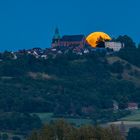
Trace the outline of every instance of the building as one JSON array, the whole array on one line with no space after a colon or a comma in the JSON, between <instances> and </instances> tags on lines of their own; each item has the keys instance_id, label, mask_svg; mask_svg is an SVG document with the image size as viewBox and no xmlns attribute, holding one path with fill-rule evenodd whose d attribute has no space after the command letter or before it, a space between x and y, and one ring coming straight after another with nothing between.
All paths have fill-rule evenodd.
<instances>
[{"instance_id":1,"label":"building","mask_svg":"<svg viewBox=\"0 0 140 140\"><path fill-rule=\"evenodd\" d=\"M89 115L94 114L92 113L96 110L91 106L87 106L89 107L82 107L81 112L85 115Z\"/></svg>"},{"instance_id":2,"label":"building","mask_svg":"<svg viewBox=\"0 0 140 140\"><path fill-rule=\"evenodd\" d=\"M55 33L52 40L52 47L57 47L59 45L60 39L61 38L59 32L58 28L56 28L55 31Z\"/></svg>"},{"instance_id":3,"label":"building","mask_svg":"<svg viewBox=\"0 0 140 140\"><path fill-rule=\"evenodd\" d=\"M138 103L128 103L128 108L126 109L131 110L138 110Z\"/></svg>"},{"instance_id":4,"label":"building","mask_svg":"<svg viewBox=\"0 0 140 140\"><path fill-rule=\"evenodd\" d=\"M86 43L85 39L86 40L84 35L65 35L62 37L60 37L59 31L57 28L55 31L55 34L52 40L52 45L50 46L55 47L78 47L83 48L85 45L85 41Z\"/></svg>"},{"instance_id":5,"label":"building","mask_svg":"<svg viewBox=\"0 0 140 140\"><path fill-rule=\"evenodd\" d=\"M105 48L107 48L111 49L116 52L120 51L124 46L124 44L120 42L114 42L108 41L110 42L105 42Z\"/></svg>"},{"instance_id":6,"label":"building","mask_svg":"<svg viewBox=\"0 0 140 140\"><path fill-rule=\"evenodd\" d=\"M114 111L119 110L119 107L118 102L114 100L113 103L113 109Z\"/></svg>"},{"instance_id":7,"label":"building","mask_svg":"<svg viewBox=\"0 0 140 140\"><path fill-rule=\"evenodd\" d=\"M124 138L127 136L126 128L124 123L125 122L121 121L120 128L119 128L121 133Z\"/></svg>"}]
</instances>

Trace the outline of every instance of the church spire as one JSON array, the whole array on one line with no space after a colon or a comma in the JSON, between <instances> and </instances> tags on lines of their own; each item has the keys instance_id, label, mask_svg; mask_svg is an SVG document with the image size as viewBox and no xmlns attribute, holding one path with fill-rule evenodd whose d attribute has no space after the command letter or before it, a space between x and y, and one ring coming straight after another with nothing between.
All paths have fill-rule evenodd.
<instances>
[{"instance_id":1,"label":"church spire","mask_svg":"<svg viewBox=\"0 0 140 140\"><path fill-rule=\"evenodd\" d=\"M57 28L56 27L55 32L53 39L60 39L59 29Z\"/></svg>"}]
</instances>

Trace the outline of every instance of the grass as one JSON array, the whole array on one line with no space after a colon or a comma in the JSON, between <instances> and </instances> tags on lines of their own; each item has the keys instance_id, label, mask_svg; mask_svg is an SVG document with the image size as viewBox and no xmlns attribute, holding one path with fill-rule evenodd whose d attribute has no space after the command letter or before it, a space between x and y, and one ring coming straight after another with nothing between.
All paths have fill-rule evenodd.
<instances>
[{"instance_id":1,"label":"grass","mask_svg":"<svg viewBox=\"0 0 140 140\"><path fill-rule=\"evenodd\" d=\"M37 115L38 115L40 119L41 119L44 124L46 123L50 123L51 121L60 120L58 119L63 119L67 121L72 124L76 124L74 125L79 126L86 124L91 124L94 122L90 119L84 119L80 118L82 119L78 118L57 118L53 117L53 113L33 113Z\"/></svg>"},{"instance_id":2,"label":"grass","mask_svg":"<svg viewBox=\"0 0 140 140\"><path fill-rule=\"evenodd\" d=\"M137 111L132 112L132 114L120 119L122 121L140 121L140 110L135 110Z\"/></svg>"},{"instance_id":3,"label":"grass","mask_svg":"<svg viewBox=\"0 0 140 140\"><path fill-rule=\"evenodd\" d=\"M43 123L48 123L52 121L60 119L64 119L69 122L71 123L75 123L76 125L85 124L91 124L93 121L90 119L84 119L80 118L82 119L78 118L57 118L53 117L53 113L33 113L37 115L38 115L40 119L41 119ZM120 121L140 121L140 109L135 111L134 111L131 113L132 114L125 117L120 119Z\"/></svg>"},{"instance_id":4,"label":"grass","mask_svg":"<svg viewBox=\"0 0 140 140\"><path fill-rule=\"evenodd\" d=\"M33 113L37 115L38 115L41 120L43 123L47 123L51 121L52 119L53 113Z\"/></svg>"},{"instance_id":5,"label":"grass","mask_svg":"<svg viewBox=\"0 0 140 140\"><path fill-rule=\"evenodd\" d=\"M128 132L130 128L135 127L136 127L140 128L140 110L138 110L133 112L132 113L132 114L123 118L116 122L111 122L106 124L100 125L104 127L107 126L111 126L109 125L113 124L120 128L122 120L125 126L126 132ZM72 124L75 124L77 126L86 125L93 124L93 120L89 119L82 119L76 118L78 119L66 118L55 118L53 117L53 113L33 113L37 115L38 115L44 124L46 123L50 123L49 122L61 119L65 119L67 121Z\"/></svg>"},{"instance_id":6,"label":"grass","mask_svg":"<svg viewBox=\"0 0 140 140\"><path fill-rule=\"evenodd\" d=\"M136 110L132 112L131 115L125 116L127 117L122 118L119 120L115 122L111 122L107 124L110 125L112 124L118 126L120 129L122 121L125 127L127 133L131 127L132 128L135 127L140 128L140 110Z\"/></svg>"},{"instance_id":7,"label":"grass","mask_svg":"<svg viewBox=\"0 0 140 140\"><path fill-rule=\"evenodd\" d=\"M137 73L140 73L140 68L136 66L135 66L127 61L120 58L116 56L115 57L113 56L111 57L107 57L107 59L110 65L111 64L115 62L120 61L123 66L125 67L127 63L128 64L131 66L131 70L130 68L129 70L125 68L123 73L122 74L123 79L129 81L133 82L138 88L140 85L140 80L139 76L136 76L135 71L137 71ZM115 76L116 77L113 73L112 76Z\"/></svg>"},{"instance_id":8,"label":"grass","mask_svg":"<svg viewBox=\"0 0 140 140\"><path fill-rule=\"evenodd\" d=\"M129 132L129 129L132 128L137 127L135 128L140 128L140 121L123 121L124 128L126 132ZM123 127L122 126L122 121L118 121L116 122L111 122L107 124L107 126L114 125L119 128Z\"/></svg>"}]
</instances>

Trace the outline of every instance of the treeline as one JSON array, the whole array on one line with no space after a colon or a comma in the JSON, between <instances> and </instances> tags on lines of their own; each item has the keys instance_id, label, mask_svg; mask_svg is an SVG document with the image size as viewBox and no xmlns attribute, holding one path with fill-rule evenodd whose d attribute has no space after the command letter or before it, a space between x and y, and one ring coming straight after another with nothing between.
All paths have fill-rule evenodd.
<instances>
[{"instance_id":1,"label":"treeline","mask_svg":"<svg viewBox=\"0 0 140 140\"><path fill-rule=\"evenodd\" d=\"M137 46L135 43L129 36L125 35L124 36L120 36L114 41L119 41L125 44L124 45L125 47L119 52L118 56L119 56L124 59L133 64L139 67L140 67L140 62L139 64L140 60L140 44Z\"/></svg>"},{"instance_id":2,"label":"treeline","mask_svg":"<svg viewBox=\"0 0 140 140\"><path fill-rule=\"evenodd\" d=\"M41 130L37 132L33 132L29 137L28 140L63 140L95 140L93 139L100 140L124 140L124 136L122 136L120 132L115 126L111 126L106 128L104 128L97 126L91 126L93 125L87 126L83 126L79 128L75 127L68 123L62 120L54 122L53 122L50 124L44 126Z\"/></svg>"},{"instance_id":3,"label":"treeline","mask_svg":"<svg viewBox=\"0 0 140 140\"><path fill-rule=\"evenodd\" d=\"M11 112L7 113L9 112L5 113L7 112L0 112L0 131L14 131L15 133L19 133L26 134L30 132L34 129L39 129L42 125L41 121L39 117L35 115L31 115L27 113L23 113L13 112L9 113Z\"/></svg>"},{"instance_id":4,"label":"treeline","mask_svg":"<svg viewBox=\"0 0 140 140\"><path fill-rule=\"evenodd\" d=\"M130 128L130 129L127 136L127 140L139 140L140 136L140 128L133 127L135 128Z\"/></svg>"}]
</instances>

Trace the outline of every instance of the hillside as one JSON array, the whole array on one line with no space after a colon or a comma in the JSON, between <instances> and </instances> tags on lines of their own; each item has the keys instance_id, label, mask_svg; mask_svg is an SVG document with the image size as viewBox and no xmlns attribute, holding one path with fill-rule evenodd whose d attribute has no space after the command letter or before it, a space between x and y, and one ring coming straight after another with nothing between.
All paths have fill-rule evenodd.
<instances>
[{"instance_id":1,"label":"hillside","mask_svg":"<svg viewBox=\"0 0 140 140\"><path fill-rule=\"evenodd\" d=\"M129 101L140 102L139 97L135 98L135 96L133 96L139 92L138 84L139 86L139 68L118 57L106 56L96 53L98 54L90 54L83 56L78 56L74 54L59 55L55 58L43 59L37 59L32 56L28 55L22 56L15 60L6 60L1 62L0 69L0 75L1 79L0 84L0 109L4 111L44 112L67 113L76 113L80 114L83 107L91 107L95 109L99 108L104 109L112 108L112 100L115 100L119 102L121 108L124 108Z\"/></svg>"},{"instance_id":2,"label":"hillside","mask_svg":"<svg viewBox=\"0 0 140 140\"><path fill-rule=\"evenodd\" d=\"M0 130L14 131L16 133L28 133L34 128L38 129L43 123L49 122L60 118L64 118L76 125L87 123L90 119L92 123L105 123L111 121L115 121L130 114L130 111L125 110L129 102L133 102L140 103L140 80L139 76L140 70L139 63L134 63L120 56L120 54L107 55L105 51L90 52L86 54L80 55L74 53L67 49L67 53L61 54L49 54L47 58L37 58L31 54L24 54L18 53L16 59L12 57L12 54L6 52L2 55L0 63L0 110L1 114L0 118L1 126ZM113 107L114 100L118 103L120 111L114 112ZM49 113L53 115L49 118L45 115ZM24 126L24 122L28 123ZM18 122L23 122L23 123L16 123Z\"/></svg>"},{"instance_id":3,"label":"hillside","mask_svg":"<svg viewBox=\"0 0 140 140\"><path fill-rule=\"evenodd\" d=\"M129 81L133 82L135 85L139 87L140 85L140 68L136 66L121 58L116 56L111 56L113 57L107 57L108 63L111 64L116 63L114 62L119 62L124 66L122 67L126 67L125 68L122 74L121 74L123 79ZM112 75L113 77L113 74Z\"/></svg>"}]
</instances>

